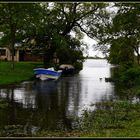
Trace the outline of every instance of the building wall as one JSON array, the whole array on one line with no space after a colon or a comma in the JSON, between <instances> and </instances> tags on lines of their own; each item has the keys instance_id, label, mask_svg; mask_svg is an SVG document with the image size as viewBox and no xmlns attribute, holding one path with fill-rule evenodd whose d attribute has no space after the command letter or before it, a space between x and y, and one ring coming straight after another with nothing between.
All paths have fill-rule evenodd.
<instances>
[{"instance_id":1,"label":"building wall","mask_svg":"<svg viewBox=\"0 0 140 140\"><path fill-rule=\"evenodd\" d=\"M24 61L42 61L42 57L40 56L33 55L30 53L25 53L24 57Z\"/></svg>"},{"instance_id":2,"label":"building wall","mask_svg":"<svg viewBox=\"0 0 140 140\"><path fill-rule=\"evenodd\" d=\"M5 47L1 48L0 49L0 60L4 60L7 61L5 60L10 61L12 60L12 55L9 49ZM15 52L14 61L19 61L19 50L16 50ZM3 54L1 54L1 50L5 50L5 55Z\"/></svg>"},{"instance_id":3,"label":"building wall","mask_svg":"<svg viewBox=\"0 0 140 140\"><path fill-rule=\"evenodd\" d=\"M27 51L15 49L17 50L15 50L14 61L42 61L43 60L43 56L41 56L33 55L30 50ZM11 61L12 61L12 55L9 49L10 48L3 47L1 48L0 49L0 60ZM59 60L56 56L55 54L53 61L54 63L58 64L59 62ZM1 50L5 50L5 55L1 54ZM21 58L22 55L22 60Z\"/></svg>"}]
</instances>

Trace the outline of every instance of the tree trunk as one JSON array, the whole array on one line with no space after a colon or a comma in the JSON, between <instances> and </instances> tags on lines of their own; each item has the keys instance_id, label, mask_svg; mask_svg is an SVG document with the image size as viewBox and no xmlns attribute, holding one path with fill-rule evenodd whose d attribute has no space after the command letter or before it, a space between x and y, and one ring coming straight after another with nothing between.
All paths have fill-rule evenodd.
<instances>
[{"instance_id":1,"label":"tree trunk","mask_svg":"<svg viewBox=\"0 0 140 140\"><path fill-rule=\"evenodd\" d=\"M14 69L14 53L15 47L14 49L15 41L15 29L14 25L11 25L11 44L10 49L11 47L12 60L12 67L11 65L12 69Z\"/></svg>"},{"instance_id":2,"label":"tree trunk","mask_svg":"<svg viewBox=\"0 0 140 140\"><path fill-rule=\"evenodd\" d=\"M140 64L139 60L140 61L139 59L140 55L138 53L137 55L137 61L138 65Z\"/></svg>"},{"instance_id":3,"label":"tree trunk","mask_svg":"<svg viewBox=\"0 0 140 140\"><path fill-rule=\"evenodd\" d=\"M53 57L53 53L51 49L46 49L48 50L44 50L43 58L44 68L52 67L53 66L52 61Z\"/></svg>"},{"instance_id":4,"label":"tree trunk","mask_svg":"<svg viewBox=\"0 0 140 140\"><path fill-rule=\"evenodd\" d=\"M140 61L139 63L140 59L139 48L135 47L134 48L134 49L137 55L137 63L140 64Z\"/></svg>"},{"instance_id":5,"label":"tree trunk","mask_svg":"<svg viewBox=\"0 0 140 140\"><path fill-rule=\"evenodd\" d=\"M12 63L11 68L14 69L14 51L15 39L16 27L16 23L13 22L13 16L11 10L12 12L12 4L10 3L8 3L9 13L9 19L10 33L10 51L12 55Z\"/></svg>"}]
</instances>

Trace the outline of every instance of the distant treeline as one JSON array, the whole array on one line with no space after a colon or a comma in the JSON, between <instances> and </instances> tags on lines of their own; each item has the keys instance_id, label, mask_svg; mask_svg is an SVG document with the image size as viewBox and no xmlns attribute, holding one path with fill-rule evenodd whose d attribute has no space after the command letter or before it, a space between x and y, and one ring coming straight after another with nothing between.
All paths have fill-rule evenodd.
<instances>
[{"instance_id":1,"label":"distant treeline","mask_svg":"<svg viewBox=\"0 0 140 140\"><path fill-rule=\"evenodd\" d=\"M103 57L93 57L89 56L91 57L83 57L86 59L107 59L105 57L101 58Z\"/></svg>"}]
</instances>

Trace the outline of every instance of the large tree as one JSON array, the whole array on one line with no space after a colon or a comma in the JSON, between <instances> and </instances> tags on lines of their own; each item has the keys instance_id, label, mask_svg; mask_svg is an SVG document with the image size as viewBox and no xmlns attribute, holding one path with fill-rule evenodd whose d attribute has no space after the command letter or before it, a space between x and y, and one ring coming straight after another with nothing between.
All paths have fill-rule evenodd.
<instances>
[{"instance_id":1,"label":"large tree","mask_svg":"<svg viewBox=\"0 0 140 140\"><path fill-rule=\"evenodd\" d=\"M120 64L121 62L126 63L130 60L131 62L133 58L133 63L135 62L134 59L134 53L137 54L137 61L139 64L139 52L140 38L139 40L140 34L140 22L139 18L140 14L139 7L140 9L140 4L138 3L115 3L113 8L117 7L117 13L111 17L111 20L107 21L106 19L106 26L103 25L105 24L101 24L101 28L99 28L98 35L98 39L100 40L97 48L101 49L102 50L106 50L107 48L109 52L109 60L111 60L110 62L116 63ZM105 46L110 45L110 49L108 49L109 48ZM125 59L123 58L126 57ZM117 48L117 52L116 50Z\"/></svg>"},{"instance_id":2,"label":"large tree","mask_svg":"<svg viewBox=\"0 0 140 140\"><path fill-rule=\"evenodd\" d=\"M23 37L26 31L27 32L34 32L32 31L33 29L29 26L33 27L33 21L37 20L38 11L40 10L38 4L30 3L0 3L0 23L0 32L4 33L1 39L1 44L6 45L8 46L11 52L12 56L12 61L13 63L12 68L14 68L14 56L15 42L16 44L18 40L21 36Z\"/></svg>"},{"instance_id":3,"label":"large tree","mask_svg":"<svg viewBox=\"0 0 140 140\"><path fill-rule=\"evenodd\" d=\"M71 36L71 32L75 32L75 41L78 40L82 39L83 35L82 34L83 32L90 36L90 32L89 27L93 23L97 23L104 14L105 13L101 13L106 5L105 3L94 3L88 2L82 3L80 2L62 3L53 2L55 3L42 3L42 6L46 12L46 14L44 14L43 21L44 21L43 32L37 33L35 39L36 45L34 46L35 48L41 44L44 51L44 57L48 64L51 60L54 53L59 47L62 51L61 47L63 47L70 48L67 46L71 46L71 41L70 41L72 37L68 37ZM45 40L43 42L42 38L43 39ZM81 44L78 45L81 46Z\"/></svg>"},{"instance_id":4,"label":"large tree","mask_svg":"<svg viewBox=\"0 0 140 140\"><path fill-rule=\"evenodd\" d=\"M14 58L13 56L14 52L14 48L15 42L26 43L24 44L30 46L34 49L38 48L37 49L43 51L44 61L46 66L50 64L54 54L57 50L62 48L60 47L66 47L68 51L69 49L75 52L77 52L75 59L80 51L82 51L81 47L81 43L76 46L77 40L81 40L83 36L82 33L84 32L89 36L94 38L96 36L97 30L96 32L97 27L96 27L100 21L106 17L105 6L106 8L107 3L78 2L63 3L55 2L43 2L41 3L1 3L0 6L1 13L0 14L1 21L0 28L4 35L2 40L6 40L6 43L10 46L12 53L12 59L14 63ZM75 39L72 39L71 32L75 32ZM95 33L91 32L91 26ZM71 47L70 47L72 43L74 45ZM81 55L78 56L81 57ZM61 59L62 61L62 56Z\"/></svg>"}]
</instances>

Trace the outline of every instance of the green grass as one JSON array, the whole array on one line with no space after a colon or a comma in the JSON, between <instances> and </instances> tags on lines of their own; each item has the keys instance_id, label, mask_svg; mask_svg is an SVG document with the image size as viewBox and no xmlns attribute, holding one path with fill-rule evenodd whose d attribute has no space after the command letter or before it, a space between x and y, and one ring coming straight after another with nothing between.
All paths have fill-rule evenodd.
<instances>
[{"instance_id":1,"label":"green grass","mask_svg":"<svg viewBox=\"0 0 140 140\"><path fill-rule=\"evenodd\" d=\"M140 104L139 102L135 103L125 100L126 101L122 100L121 101L109 102L97 103L96 106L96 110L92 112L85 111L85 112L81 118L77 118L77 120L80 124L78 128L72 130L68 130L62 131L64 130L48 131L42 130L35 136L38 137L69 137L76 138L74 137L89 138L95 138L99 137L104 138L119 138L119 137L123 138L136 137L140 137Z\"/></svg>"},{"instance_id":2,"label":"green grass","mask_svg":"<svg viewBox=\"0 0 140 140\"><path fill-rule=\"evenodd\" d=\"M15 62L15 66L13 70L12 67L12 63L10 62L0 62L0 85L4 85L11 84L19 82L26 80L27 80L31 79L34 75L33 74L33 69L37 67L42 66L42 63L40 62Z\"/></svg>"},{"instance_id":3,"label":"green grass","mask_svg":"<svg viewBox=\"0 0 140 140\"><path fill-rule=\"evenodd\" d=\"M133 103L129 101L118 101L114 102L108 102L96 104L97 108L98 109L94 111L96 112L86 112L86 113L82 119L82 125L84 132L80 134L80 137L140 137L140 104L139 102L135 103Z\"/></svg>"}]
</instances>

